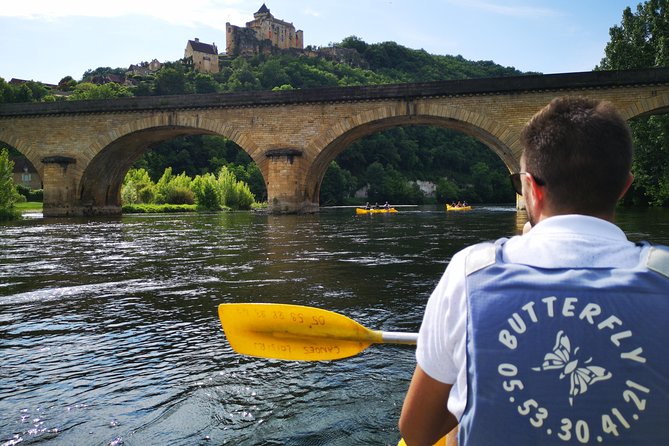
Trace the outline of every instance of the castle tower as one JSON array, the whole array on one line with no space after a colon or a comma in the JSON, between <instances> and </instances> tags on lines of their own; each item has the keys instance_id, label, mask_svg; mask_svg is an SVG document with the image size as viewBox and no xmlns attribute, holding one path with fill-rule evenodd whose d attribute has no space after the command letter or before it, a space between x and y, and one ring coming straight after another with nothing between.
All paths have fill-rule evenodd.
<instances>
[{"instance_id":1,"label":"castle tower","mask_svg":"<svg viewBox=\"0 0 669 446\"><path fill-rule=\"evenodd\" d=\"M288 49L292 48L303 49L303 30L296 30L293 24L275 18L264 3L261 7L254 15L254 20L246 23L246 27L242 28L226 23L226 53L230 55L235 54L259 53L260 49L265 47L264 41L269 41L271 47L282 49ZM249 39L253 36L256 42Z\"/></svg>"}]
</instances>

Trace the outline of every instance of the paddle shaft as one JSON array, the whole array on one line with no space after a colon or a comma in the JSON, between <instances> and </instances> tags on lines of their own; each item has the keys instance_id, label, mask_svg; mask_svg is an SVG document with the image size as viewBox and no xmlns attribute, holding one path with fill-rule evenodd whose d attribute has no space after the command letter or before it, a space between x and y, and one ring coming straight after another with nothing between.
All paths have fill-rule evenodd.
<instances>
[{"instance_id":1,"label":"paddle shaft","mask_svg":"<svg viewBox=\"0 0 669 446\"><path fill-rule=\"evenodd\" d=\"M385 332L383 331L381 332L383 343L407 344L416 345L418 337L418 333L400 332Z\"/></svg>"}]
</instances>

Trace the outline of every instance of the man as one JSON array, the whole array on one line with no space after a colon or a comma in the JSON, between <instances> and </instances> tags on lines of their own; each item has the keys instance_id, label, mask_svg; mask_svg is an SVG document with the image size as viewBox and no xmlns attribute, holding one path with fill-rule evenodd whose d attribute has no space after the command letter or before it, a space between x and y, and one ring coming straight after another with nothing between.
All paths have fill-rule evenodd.
<instances>
[{"instance_id":1,"label":"man","mask_svg":"<svg viewBox=\"0 0 669 446\"><path fill-rule=\"evenodd\" d=\"M523 152L520 162L521 172L511 175L517 192L524 197L531 228L525 235L472 246L455 255L429 300L420 331L416 355L418 363L400 415L400 430L407 445L430 445L459 424L459 446L488 445L536 445L593 444L650 445L669 444L669 328L669 249L631 243L613 222L615 206L631 184L632 141L628 125L610 103L581 98L557 98L532 118L522 133Z\"/></svg>"}]
</instances>

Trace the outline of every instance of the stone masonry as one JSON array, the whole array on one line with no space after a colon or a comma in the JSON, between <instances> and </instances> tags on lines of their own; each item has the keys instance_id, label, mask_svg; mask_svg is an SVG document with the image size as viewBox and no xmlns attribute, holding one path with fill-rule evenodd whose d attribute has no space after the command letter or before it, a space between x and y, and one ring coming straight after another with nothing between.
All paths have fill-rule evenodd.
<instances>
[{"instance_id":1,"label":"stone masonry","mask_svg":"<svg viewBox=\"0 0 669 446\"><path fill-rule=\"evenodd\" d=\"M518 170L521 150L519 134L528 118L557 95L579 95L611 100L627 118L665 112L669 106L669 69L648 70L573 73L376 86L223 94L123 98L114 100L12 104L0 104L0 141L13 146L29 159L39 173L44 186L44 215L49 216L120 214L120 185L131 165L156 143L183 135L202 134L220 135L231 139L250 155L260 168L266 183L270 211L277 213L316 212L321 182L331 161L357 139L382 130L405 125L431 125L455 129L479 139L500 157L511 172Z\"/></svg>"}]
</instances>

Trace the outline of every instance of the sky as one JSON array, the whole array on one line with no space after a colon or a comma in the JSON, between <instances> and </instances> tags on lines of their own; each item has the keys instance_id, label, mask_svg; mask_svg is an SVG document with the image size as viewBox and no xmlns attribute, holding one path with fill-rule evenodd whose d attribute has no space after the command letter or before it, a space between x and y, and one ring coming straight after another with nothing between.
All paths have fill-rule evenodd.
<instances>
[{"instance_id":1,"label":"sky","mask_svg":"<svg viewBox=\"0 0 669 446\"><path fill-rule=\"evenodd\" d=\"M611 27L621 23L623 10L628 6L635 10L640 1L612 0L334 0L330 1L298 0L265 0L274 18L293 23L297 30L304 31L304 45L327 46L350 36L356 36L369 44L390 41L414 49L423 49L431 54L460 56L473 61L490 61L525 72L560 73L592 70L603 58ZM188 41L198 37L201 42L216 44L220 52L225 52L225 22L243 27L262 6L263 0L115 0L111 2L92 2L88 0L22 0L3 2L0 12L0 76L7 81L13 78L56 84L67 75L81 81L84 72L100 67L123 68L154 59L164 62L182 59Z\"/></svg>"}]
</instances>

